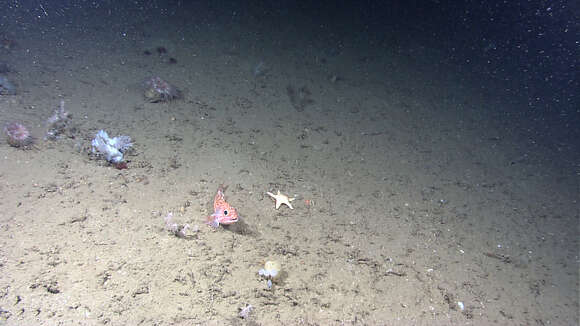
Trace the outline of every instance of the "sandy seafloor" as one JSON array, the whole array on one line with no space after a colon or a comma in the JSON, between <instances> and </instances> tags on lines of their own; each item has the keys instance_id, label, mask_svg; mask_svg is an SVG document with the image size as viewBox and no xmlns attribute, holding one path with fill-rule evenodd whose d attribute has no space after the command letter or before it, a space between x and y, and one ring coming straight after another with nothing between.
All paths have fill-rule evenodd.
<instances>
[{"instance_id":1,"label":"sandy seafloor","mask_svg":"<svg viewBox=\"0 0 580 326\"><path fill-rule=\"evenodd\" d=\"M2 140L0 154L0 325L193 325L200 324L265 325L406 325L578 325L578 158L565 139L553 143L542 136L542 125L509 112L516 101L499 94L478 75L445 61L438 51L401 36L377 49L343 30L342 48L309 29L317 23L306 21L304 26L266 29L259 19L216 16L217 22L190 22L198 17L128 14L119 18L100 10L72 11L29 23L4 22L1 37L17 41L14 47L0 49L0 58L14 70L5 75L18 86L18 95L0 96L0 122L22 121L37 135L37 148L25 151L11 147ZM97 130L132 136L135 146L127 156L129 169L120 170L89 154L90 142ZM220 183L227 186L226 197L243 218L237 224L214 231L203 222L212 209L213 197ZM183 90L183 99L169 103L148 103L143 97L142 80L157 75ZM44 122L61 101L74 116L70 134L56 141L44 141ZM267 259L280 260L284 278L269 291L257 273ZM163 217L172 211L178 222L191 224L192 230L184 240L165 231ZM296 197L293 210L283 207L277 211L265 192L278 190ZM287 87L308 89L308 104L298 111L287 95ZM238 311L250 303L254 308L248 319L238 318ZM154 48L165 46L169 54L159 57ZM267 69L255 76L254 69L261 61Z\"/></svg>"}]
</instances>

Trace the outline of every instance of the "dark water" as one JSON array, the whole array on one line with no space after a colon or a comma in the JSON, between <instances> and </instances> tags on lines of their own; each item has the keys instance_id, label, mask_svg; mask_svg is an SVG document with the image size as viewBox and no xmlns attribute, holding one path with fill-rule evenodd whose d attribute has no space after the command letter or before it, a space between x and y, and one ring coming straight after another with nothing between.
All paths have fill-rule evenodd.
<instances>
[{"instance_id":1,"label":"dark water","mask_svg":"<svg viewBox=\"0 0 580 326\"><path fill-rule=\"evenodd\" d=\"M489 89L489 97L502 99L504 103L511 103L510 107L496 108L508 120L513 119L515 124L528 123L546 142L552 137L558 141L578 138L579 105L580 11L578 1L428 1L339 1L250 1L191 1L2 1L1 8L0 34L17 39L18 35L10 34L17 26L30 28L39 27L37 33L50 33L55 29L70 29L82 33L94 28L110 31L120 37L131 39L145 25L153 29L160 22L169 22L185 37L208 28L228 33L254 35L257 47L271 33L283 36L278 45L292 43L301 47L321 47L322 54L331 59L346 50L357 51L361 58L370 57L381 60L381 52L394 49L405 51L412 47L427 47L441 53L437 59L456 64L466 75L480 80L482 88ZM262 44L265 49L276 44Z\"/></svg>"}]
</instances>

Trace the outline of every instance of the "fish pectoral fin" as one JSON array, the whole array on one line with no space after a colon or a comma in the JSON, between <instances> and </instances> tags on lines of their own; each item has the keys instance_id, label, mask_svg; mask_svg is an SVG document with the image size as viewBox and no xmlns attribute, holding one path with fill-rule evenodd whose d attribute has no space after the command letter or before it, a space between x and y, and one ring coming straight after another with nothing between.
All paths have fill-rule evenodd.
<instances>
[{"instance_id":1,"label":"fish pectoral fin","mask_svg":"<svg viewBox=\"0 0 580 326\"><path fill-rule=\"evenodd\" d=\"M207 224L214 228L218 228L220 224L217 220L217 219L213 218L215 219L209 219L207 222Z\"/></svg>"}]
</instances>

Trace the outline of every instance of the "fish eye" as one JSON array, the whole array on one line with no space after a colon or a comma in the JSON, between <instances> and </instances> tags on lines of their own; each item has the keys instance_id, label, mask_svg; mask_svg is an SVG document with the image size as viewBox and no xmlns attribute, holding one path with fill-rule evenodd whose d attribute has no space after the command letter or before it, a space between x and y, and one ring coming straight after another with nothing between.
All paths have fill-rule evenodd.
<instances>
[{"instance_id":1,"label":"fish eye","mask_svg":"<svg viewBox=\"0 0 580 326\"><path fill-rule=\"evenodd\" d=\"M228 215L228 210L224 210L224 215Z\"/></svg>"}]
</instances>

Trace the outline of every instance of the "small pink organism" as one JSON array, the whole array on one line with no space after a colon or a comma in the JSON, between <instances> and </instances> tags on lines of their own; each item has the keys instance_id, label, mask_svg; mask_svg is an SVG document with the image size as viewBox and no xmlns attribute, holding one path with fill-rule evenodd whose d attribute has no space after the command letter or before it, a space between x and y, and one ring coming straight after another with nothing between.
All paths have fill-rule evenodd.
<instances>
[{"instance_id":1,"label":"small pink organism","mask_svg":"<svg viewBox=\"0 0 580 326\"><path fill-rule=\"evenodd\" d=\"M165 225L165 229L171 233L172 234L180 238L186 238L187 236L187 231L190 227L189 224L183 224L175 223L173 220L173 213L171 212L164 217Z\"/></svg>"},{"instance_id":2,"label":"small pink organism","mask_svg":"<svg viewBox=\"0 0 580 326\"><path fill-rule=\"evenodd\" d=\"M65 132L68 125L72 117L72 114L64 109L64 101L61 101L59 108L55 110L53 114L46 122L47 128L46 139L56 140L59 136Z\"/></svg>"},{"instance_id":3,"label":"small pink organism","mask_svg":"<svg viewBox=\"0 0 580 326\"><path fill-rule=\"evenodd\" d=\"M182 94L177 88L159 77L152 77L145 82L146 88L144 93L145 99L152 103L163 102L169 102L180 98Z\"/></svg>"},{"instance_id":4,"label":"small pink organism","mask_svg":"<svg viewBox=\"0 0 580 326\"><path fill-rule=\"evenodd\" d=\"M27 149L31 147L34 143L34 139L31 135L29 131L23 124L16 122L11 122L5 125L4 130L7 136L7 142L12 146L18 148Z\"/></svg>"}]
</instances>

